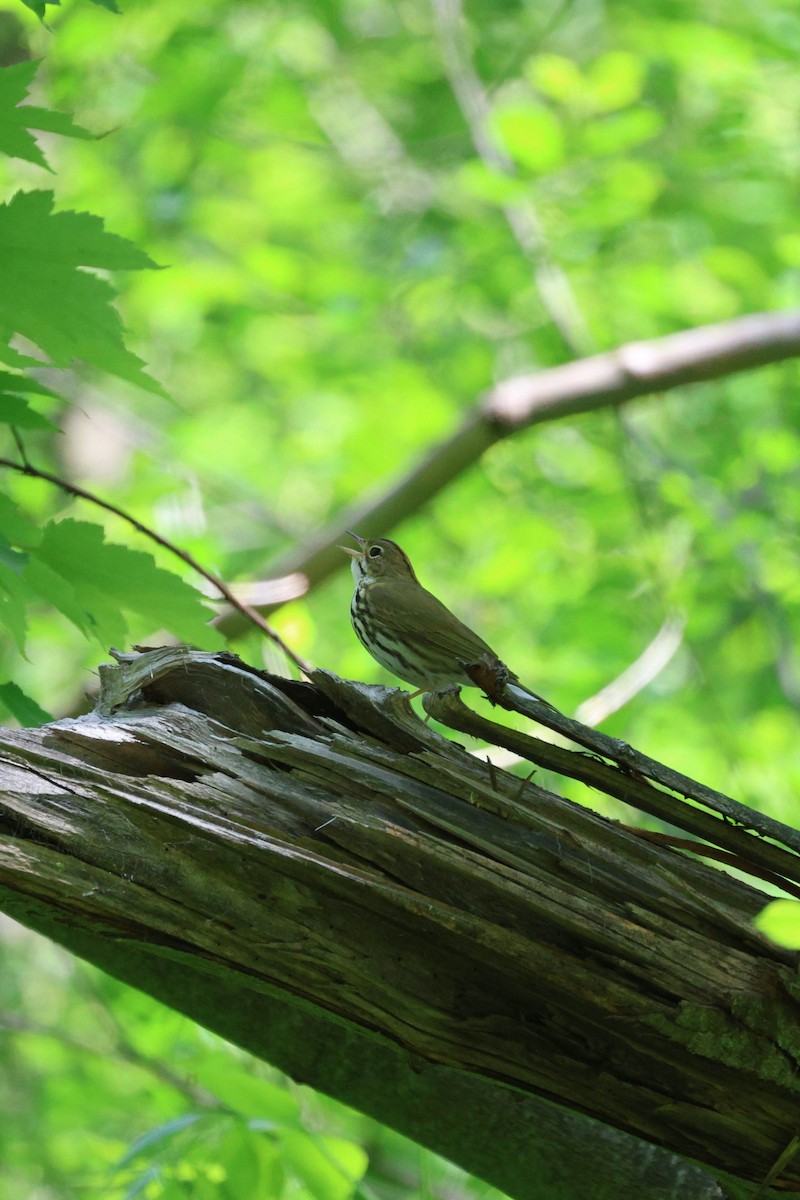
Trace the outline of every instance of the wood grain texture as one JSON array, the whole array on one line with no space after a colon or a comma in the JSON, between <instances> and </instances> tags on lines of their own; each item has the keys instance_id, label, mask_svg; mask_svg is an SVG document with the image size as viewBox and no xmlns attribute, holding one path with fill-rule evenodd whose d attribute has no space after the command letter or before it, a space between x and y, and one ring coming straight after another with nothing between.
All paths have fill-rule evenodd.
<instances>
[{"instance_id":1,"label":"wood grain texture","mask_svg":"<svg viewBox=\"0 0 800 1200\"><path fill-rule=\"evenodd\" d=\"M797 956L766 942L751 924L767 897L718 870L637 838L619 826L528 782L494 771L418 721L402 692L344 682L319 671L308 685L265 677L229 657L169 647L102 668L102 699L95 714L0 736L0 896L5 910L303 1079L405 1131L516 1196L750 1196L795 1132L800 1095ZM781 1188L800 1191L800 1166L794 1161L780 1178Z\"/></svg>"}]
</instances>

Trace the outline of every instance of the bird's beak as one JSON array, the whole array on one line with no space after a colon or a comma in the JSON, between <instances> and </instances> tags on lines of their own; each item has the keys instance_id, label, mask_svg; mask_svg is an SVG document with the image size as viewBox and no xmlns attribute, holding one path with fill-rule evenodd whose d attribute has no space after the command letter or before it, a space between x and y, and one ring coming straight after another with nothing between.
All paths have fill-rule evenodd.
<instances>
[{"instance_id":1,"label":"bird's beak","mask_svg":"<svg viewBox=\"0 0 800 1200\"><path fill-rule=\"evenodd\" d=\"M350 547L340 546L338 548L342 549L345 553L355 559L359 559L364 552L364 549L366 545L366 539L365 539L351 531L345 531L359 543L359 549L354 549Z\"/></svg>"}]
</instances>

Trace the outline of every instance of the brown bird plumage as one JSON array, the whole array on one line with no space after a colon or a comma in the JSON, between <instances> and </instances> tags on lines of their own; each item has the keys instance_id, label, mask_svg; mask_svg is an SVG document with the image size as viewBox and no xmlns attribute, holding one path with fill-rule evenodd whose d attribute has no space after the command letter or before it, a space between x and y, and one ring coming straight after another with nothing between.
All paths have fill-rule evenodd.
<instances>
[{"instance_id":1,"label":"brown bird plumage","mask_svg":"<svg viewBox=\"0 0 800 1200\"><path fill-rule=\"evenodd\" d=\"M358 543L358 549L341 547L351 558L355 589L351 605L351 621L358 638L373 657L395 675L422 690L433 691L454 685L479 686L465 668L481 662L492 674L512 682L518 682L486 642L450 612L447 607L419 583L408 557L396 543L387 539L366 539L351 533Z\"/></svg>"}]
</instances>

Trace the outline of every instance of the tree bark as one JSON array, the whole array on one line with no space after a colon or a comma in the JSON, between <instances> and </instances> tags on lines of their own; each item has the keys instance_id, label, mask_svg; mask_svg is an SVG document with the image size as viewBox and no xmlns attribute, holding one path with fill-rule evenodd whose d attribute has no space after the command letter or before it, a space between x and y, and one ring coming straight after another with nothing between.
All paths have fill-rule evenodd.
<instances>
[{"instance_id":1,"label":"tree bark","mask_svg":"<svg viewBox=\"0 0 800 1200\"><path fill-rule=\"evenodd\" d=\"M173 648L132 656L102 670L102 697L95 713L33 730L5 731L0 738L0 901L7 912L287 1071L421 1141L520 1200L544 1197L752 1197L798 1128L797 956L764 940L751 923L768 897L738 880L634 834L529 782L492 770L418 721L402 692L348 683L318 671L311 685L270 678L229 657ZM800 1161L786 1163L775 1188L800 1191Z\"/></svg>"}]
</instances>

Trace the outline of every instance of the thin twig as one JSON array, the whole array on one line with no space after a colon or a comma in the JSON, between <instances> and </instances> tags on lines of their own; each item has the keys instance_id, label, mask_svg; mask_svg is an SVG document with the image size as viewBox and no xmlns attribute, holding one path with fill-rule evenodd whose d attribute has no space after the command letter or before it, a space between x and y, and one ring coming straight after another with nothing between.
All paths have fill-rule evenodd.
<instances>
[{"instance_id":1,"label":"thin twig","mask_svg":"<svg viewBox=\"0 0 800 1200\"><path fill-rule=\"evenodd\" d=\"M800 1151L800 1135L795 1134L789 1141L765 1176L752 1200L762 1200L768 1190L785 1171Z\"/></svg>"},{"instance_id":2,"label":"thin twig","mask_svg":"<svg viewBox=\"0 0 800 1200\"><path fill-rule=\"evenodd\" d=\"M594 754L579 753L489 721L472 710L453 691L426 694L421 701L427 713L449 727L511 750L534 764L585 784L738 856L781 877L800 883L800 835L797 831L654 761L626 744L580 725L544 703L526 701L523 690L508 684L506 698L493 697L503 707L521 712L592 750ZM724 820L678 798L685 795L721 814Z\"/></svg>"},{"instance_id":3,"label":"thin twig","mask_svg":"<svg viewBox=\"0 0 800 1200\"><path fill-rule=\"evenodd\" d=\"M503 695L492 697L503 708L526 715L598 755L610 760L634 779L638 776L648 779L679 795L693 800L717 813L727 821L732 821L767 838L773 839L800 855L800 832L773 818L750 808L719 791L696 781L633 748L626 742L606 735L564 715L551 705L536 698L523 687L508 683Z\"/></svg>"},{"instance_id":4,"label":"thin twig","mask_svg":"<svg viewBox=\"0 0 800 1200\"><path fill-rule=\"evenodd\" d=\"M669 663L682 643L685 621L683 615L674 613L668 616L655 636L635 660L599 691L580 703L575 711L575 720L592 727L599 725L608 716L620 709L650 684ZM501 748L491 748L488 755L495 766L506 770L524 760L521 756ZM483 758L486 752L483 748L468 752L474 756Z\"/></svg>"},{"instance_id":5,"label":"thin twig","mask_svg":"<svg viewBox=\"0 0 800 1200\"><path fill-rule=\"evenodd\" d=\"M256 610L241 602L225 582L197 561L192 555L137 519L121 508L89 491L54 474L31 465L25 457L24 448L20 446L23 464L4 458L0 458L0 466L27 476L41 479L54 485L71 495L86 501L122 519L139 532L178 558L213 586L228 603L248 621L269 637L304 674L309 674L310 666L296 654ZM21 445L17 434L17 445Z\"/></svg>"}]
</instances>

